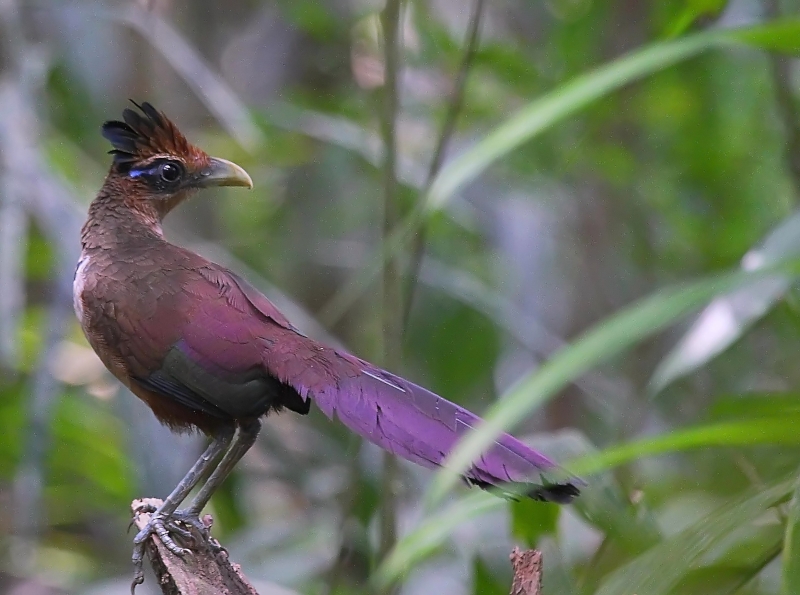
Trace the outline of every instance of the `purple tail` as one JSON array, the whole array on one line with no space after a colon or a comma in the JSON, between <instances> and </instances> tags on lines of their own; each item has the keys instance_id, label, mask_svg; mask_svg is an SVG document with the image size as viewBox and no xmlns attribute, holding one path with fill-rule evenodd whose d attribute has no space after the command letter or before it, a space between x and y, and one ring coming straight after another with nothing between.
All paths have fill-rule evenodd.
<instances>
[{"instance_id":1,"label":"purple tail","mask_svg":"<svg viewBox=\"0 0 800 595\"><path fill-rule=\"evenodd\" d=\"M336 352L338 362L325 362L337 370L338 383L321 387L295 386L303 397L311 397L330 419L337 418L349 428L377 445L403 458L429 468L438 467L460 439L481 420L474 414L421 387L347 354ZM519 492L537 500L566 504L579 494L580 479L574 478L552 483L543 477L548 472L554 472L563 478L564 474L555 463L508 434L502 434L492 448L481 456L464 475L465 482L485 489L506 486L513 493Z\"/></svg>"},{"instance_id":2,"label":"purple tail","mask_svg":"<svg viewBox=\"0 0 800 595\"><path fill-rule=\"evenodd\" d=\"M250 303L271 321L268 333L262 335L260 351L264 367L271 375L292 388L307 402L310 398L331 419L337 418L350 429L379 446L403 458L429 468L438 468L460 439L481 420L474 414L423 388L347 353L326 346L304 336L291 326L269 301L239 278L231 275ZM554 462L505 433L464 474L467 483L484 488L496 487L517 493L522 492L535 499L568 504L578 493L581 480L572 477L562 481L549 481L545 475L550 472L563 478L564 474Z\"/></svg>"}]
</instances>

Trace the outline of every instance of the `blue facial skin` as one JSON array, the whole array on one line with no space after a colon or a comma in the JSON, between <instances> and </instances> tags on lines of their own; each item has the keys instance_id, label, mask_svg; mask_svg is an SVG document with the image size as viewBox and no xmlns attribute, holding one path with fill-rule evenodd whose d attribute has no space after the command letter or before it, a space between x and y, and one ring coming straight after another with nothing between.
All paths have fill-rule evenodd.
<instances>
[{"instance_id":1,"label":"blue facial skin","mask_svg":"<svg viewBox=\"0 0 800 595\"><path fill-rule=\"evenodd\" d=\"M133 169L129 171L129 176L133 178L139 177L139 176L147 174L153 174L156 168L153 168L144 170L140 169Z\"/></svg>"}]
</instances>

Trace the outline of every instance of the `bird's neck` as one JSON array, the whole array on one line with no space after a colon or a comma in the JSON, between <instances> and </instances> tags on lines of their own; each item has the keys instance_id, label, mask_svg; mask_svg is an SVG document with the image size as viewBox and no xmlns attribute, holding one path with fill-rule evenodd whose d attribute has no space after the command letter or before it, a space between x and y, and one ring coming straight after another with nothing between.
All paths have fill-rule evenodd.
<instances>
[{"instance_id":1,"label":"bird's neck","mask_svg":"<svg viewBox=\"0 0 800 595\"><path fill-rule=\"evenodd\" d=\"M83 252L91 252L97 250L117 250L134 247L140 245L145 246L166 241L163 235L160 216L154 208L149 208L146 201L136 201L122 193L117 192L107 182L89 207L88 218L82 229L81 236Z\"/></svg>"}]
</instances>

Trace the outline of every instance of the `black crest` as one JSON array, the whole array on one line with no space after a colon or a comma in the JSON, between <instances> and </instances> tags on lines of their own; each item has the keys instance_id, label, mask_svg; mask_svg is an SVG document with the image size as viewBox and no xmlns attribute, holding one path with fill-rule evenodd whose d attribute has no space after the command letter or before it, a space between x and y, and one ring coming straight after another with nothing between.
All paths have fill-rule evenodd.
<instances>
[{"instance_id":1,"label":"black crest","mask_svg":"<svg viewBox=\"0 0 800 595\"><path fill-rule=\"evenodd\" d=\"M138 103L131 101L142 113L126 108L122 115L124 121L106 121L102 127L102 134L114 147L110 152L114 157L114 163L126 168L135 162L160 154L185 155L192 151L192 147L174 124L148 102Z\"/></svg>"}]
</instances>

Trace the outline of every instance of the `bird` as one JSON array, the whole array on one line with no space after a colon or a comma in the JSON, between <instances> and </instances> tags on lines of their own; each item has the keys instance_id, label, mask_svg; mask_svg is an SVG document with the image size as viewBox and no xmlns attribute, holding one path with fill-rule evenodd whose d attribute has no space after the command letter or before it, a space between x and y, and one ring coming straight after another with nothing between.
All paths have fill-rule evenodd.
<instances>
[{"instance_id":1,"label":"bird","mask_svg":"<svg viewBox=\"0 0 800 595\"><path fill-rule=\"evenodd\" d=\"M144 543L155 534L174 554L183 555L190 551L175 542L174 535L185 536L192 527L207 530L198 516L221 483L256 440L266 415L286 410L305 416L313 404L324 414L394 455L428 468L440 467L459 439L482 420L475 414L416 384L338 348L330 347L303 334L262 294L238 274L166 239L161 224L167 214L201 189L217 186L253 188L253 181L243 168L225 159L213 157L189 142L173 122L147 102L133 103L119 119L104 122L101 135L111 144L111 166L100 190L91 203L81 233L81 254L75 273L73 291L75 312L88 342L111 373L150 408L158 420L176 432L200 431L211 439L205 451L142 528L133 539L134 588L143 581ZM553 481L547 478L559 469L552 460L505 433L462 474L466 483L486 489L513 487L526 497L565 505L578 496L580 481L566 474ZM199 484L199 490L186 508L178 508Z\"/></svg>"}]
</instances>

